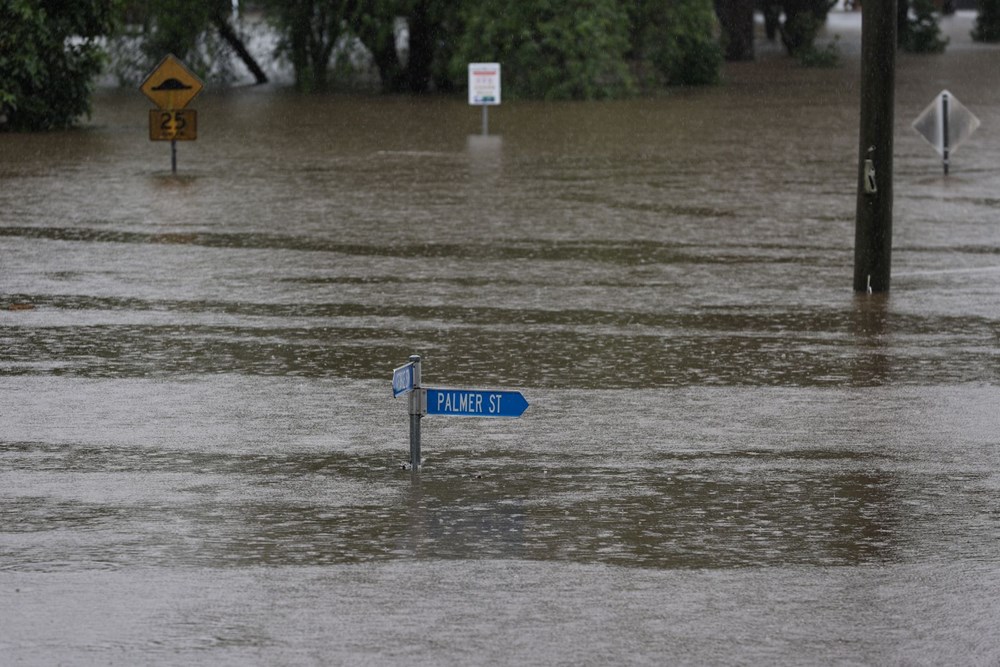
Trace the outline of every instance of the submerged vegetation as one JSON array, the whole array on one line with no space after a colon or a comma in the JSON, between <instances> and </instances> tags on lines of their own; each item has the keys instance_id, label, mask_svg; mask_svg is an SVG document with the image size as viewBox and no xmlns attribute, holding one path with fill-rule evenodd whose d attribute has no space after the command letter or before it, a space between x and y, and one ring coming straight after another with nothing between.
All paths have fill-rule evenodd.
<instances>
[{"instance_id":1,"label":"submerged vegetation","mask_svg":"<svg viewBox=\"0 0 1000 667\"><path fill-rule=\"evenodd\" d=\"M1000 42L1000 0L978 0L978 14L975 26L972 32L973 40L985 42Z\"/></svg>"},{"instance_id":2,"label":"submerged vegetation","mask_svg":"<svg viewBox=\"0 0 1000 667\"><path fill-rule=\"evenodd\" d=\"M944 51L949 40L942 36L938 20L938 12L933 0L910 0L906 20L901 24L899 32L899 45L903 50L913 53L940 53Z\"/></svg>"},{"instance_id":3,"label":"submerged vegetation","mask_svg":"<svg viewBox=\"0 0 1000 667\"><path fill-rule=\"evenodd\" d=\"M98 40L113 30L117 16L115 3L110 1L79 3L54 0L0 0L0 128L29 131L55 129L69 126L79 117L90 112L90 93L94 78L101 70L105 59Z\"/></svg>"},{"instance_id":4,"label":"submerged vegetation","mask_svg":"<svg viewBox=\"0 0 1000 667\"><path fill-rule=\"evenodd\" d=\"M289 65L298 91L319 93L346 82L363 82L386 93L452 92L464 89L467 62L501 62L504 67L505 98L570 99L618 98L667 86L707 85L719 82L723 60L753 60L754 11L763 11L769 39L780 37L789 55L810 66L832 66L840 60L836 40L820 48L814 44L834 0L645 0L540 0L528 3L511 0L260 0L233 4L232 0L92 0L81 4L47 0L0 0L0 129L44 129L68 126L88 111L92 82L102 68L122 85L134 85L168 52L180 57L203 79L226 82L236 78L234 63L242 62L260 84L268 79L257 58L274 58ZM937 53L945 47L931 0L912 0L911 15L901 35L901 48ZM983 40L993 36L988 10L1000 0L981 0L984 10L976 31ZM246 48L248 26L273 38L264 47Z\"/></svg>"}]
</instances>

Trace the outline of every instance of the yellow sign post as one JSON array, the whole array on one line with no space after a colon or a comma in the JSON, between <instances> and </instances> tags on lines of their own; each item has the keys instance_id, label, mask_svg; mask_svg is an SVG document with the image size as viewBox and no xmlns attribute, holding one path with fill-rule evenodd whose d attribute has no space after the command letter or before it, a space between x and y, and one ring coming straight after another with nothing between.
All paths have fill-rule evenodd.
<instances>
[{"instance_id":1,"label":"yellow sign post","mask_svg":"<svg viewBox=\"0 0 1000 667\"><path fill-rule=\"evenodd\" d=\"M201 91L205 85L175 56L168 54L146 78L139 89L160 108L149 111L149 135L151 141L171 141L171 171L176 174L176 140L197 140L197 111L185 108Z\"/></svg>"}]
</instances>

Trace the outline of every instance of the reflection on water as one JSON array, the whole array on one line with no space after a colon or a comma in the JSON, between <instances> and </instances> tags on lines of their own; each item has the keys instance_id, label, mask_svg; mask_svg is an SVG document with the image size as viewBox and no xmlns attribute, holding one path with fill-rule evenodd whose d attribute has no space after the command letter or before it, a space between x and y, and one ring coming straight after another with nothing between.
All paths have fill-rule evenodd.
<instances>
[{"instance_id":1,"label":"reflection on water","mask_svg":"<svg viewBox=\"0 0 1000 667\"><path fill-rule=\"evenodd\" d=\"M689 576L741 602L823 618L860 653L837 654L847 662L899 662L881 630L896 623L895 604L873 611L846 592L875 567L898 599L920 602L928 583L907 578L929 563L951 563L942 605L951 608L995 568L1000 525L997 401L1000 296L997 206L1000 98L992 84L996 48L967 46L942 59L899 58L895 277L891 296L850 294L856 150L856 66L810 71L774 57L728 68L724 86L607 104L508 104L493 113L490 137L477 136L480 115L461 100L298 96L264 88L208 92L199 99L200 139L179 149L179 176L171 176L167 148L146 141L144 103L137 92L100 92L93 123L74 132L0 136L0 573L36 585L39 608L91 599L33 574L105 573L121 587L109 607L132 595L131 573L143 571L151 600L176 600L179 571L205 571L226 590L257 590L265 571L282 580L290 606L321 608L303 577L327 598L355 598L366 628L384 628L401 600L391 592L369 595L380 584L424 580L434 612L455 607L454 592L426 579L426 566L495 594L515 576L556 582L541 587L577 618L643 579L642 609L663 609L663 576L693 616L683 637L727 635L732 646L759 645L749 661L792 661L798 642L771 651L753 634L755 619L707 605ZM498 423L426 418L423 468L418 475L399 469L406 456L406 408L389 391L390 370L415 353L423 355L426 385L520 388L533 406L523 419ZM944 181L918 136L903 131L945 82L984 123ZM239 647L293 631L301 619L278 615L279 622L255 617L202 643L190 625L173 628L180 646L209 644L224 664L246 658ZM96 650L98 634L14 647L17 656L41 663L39 645ZM435 642L404 623L430 655L466 656L461 637ZM452 619L487 650L504 650L474 619ZM566 643L535 639L535 662L558 662ZM245 612L242 597L220 601L209 624ZM646 645L677 624L651 615ZM995 617L995 598L978 599L978 619ZM831 589L852 599L850 615L831 601ZM636 624L620 618L611 630L632 638ZM689 662L715 662L699 642ZM852 621L859 604L875 636ZM959 654L974 659L993 649L974 645ZM269 657L285 663L292 649L279 645ZM761 570L783 585L760 587ZM494 594L491 603L519 618Z\"/></svg>"},{"instance_id":2,"label":"reflection on water","mask_svg":"<svg viewBox=\"0 0 1000 667\"><path fill-rule=\"evenodd\" d=\"M385 461L341 456L227 456L161 452L150 455L74 446L68 461L63 448L13 442L4 449L9 469L26 471L53 464L64 470L59 476L81 481L89 477L146 480L158 502L139 502L111 493L84 492L81 497L23 497L9 506L7 567L34 569L44 563L62 562L64 567L137 564L162 567L181 562L193 565L326 564L412 557L453 559L494 558L585 561L660 568L795 564L843 565L896 560L901 549L897 487L890 474L865 472L865 458L820 452L794 452L779 456L759 450L722 455L676 455L655 457L639 472L565 459L521 462L517 451L492 451L485 462L467 451L451 450L410 483L386 475ZM53 530L105 534L108 540L81 550L69 547ZM219 498L233 482L244 488L241 498ZM781 473L763 478L747 469L778 469ZM307 496L320 493L322 505Z\"/></svg>"}]
</instances>

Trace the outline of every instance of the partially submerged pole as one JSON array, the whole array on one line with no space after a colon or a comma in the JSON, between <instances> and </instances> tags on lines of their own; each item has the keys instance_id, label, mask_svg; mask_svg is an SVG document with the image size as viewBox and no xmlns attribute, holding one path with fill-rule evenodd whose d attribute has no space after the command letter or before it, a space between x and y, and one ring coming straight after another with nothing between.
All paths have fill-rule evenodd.
<instances>
[{"instance_id":1,"label":"partially submerged pole","mask_svg":"<svg viewBox=\"0 0 1000 667\"><path fill-rule=\"evenodd\" d=\"M410 463L412 471L418 471L421 457L420 450L420 422L423 412L421 403L423 395L421 388L421 357L417 355L410 355L409 360L413 365L413 389L409 394L410 436Z\"/></svg>"},{"instance_id":2,"label":"partially submerged pole","mask_svg":"<svg viewBox=\"0 0 1000 667\"><path fill-rule=\"evenodd\" d=\"M942 151L944 175L949 175L949 152L950 148L949 143L949 95L946 91L941 94L942 110L941 116L942 122Z\"/></svg>"},{"instance_id":3,"label":"partially submerged pole","mask_svg":"<svg viewBox=\"0 0 1000 667\"><path fill-rule=\"evenodd\" d=\"M853 286L855 292L869 293L889 291L891 263L893 187L893 150L895 57L897 38L897 0L866 0L862 5L862 66L859 159L857 194L854 273Z\"/></svg>"}]
</instances>

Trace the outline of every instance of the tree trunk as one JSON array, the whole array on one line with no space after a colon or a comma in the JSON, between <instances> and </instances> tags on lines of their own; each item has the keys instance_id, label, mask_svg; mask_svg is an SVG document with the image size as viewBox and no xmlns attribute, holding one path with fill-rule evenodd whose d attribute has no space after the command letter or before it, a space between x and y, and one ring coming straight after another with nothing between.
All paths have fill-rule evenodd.
<instances>
[{"instance_id":1,"label":"tree trunk","mask_svg":"<svg viewBox=\"0 0 1000 667\"><path fill-rule=\"evenodd\" d=\"M229 24L223 14L219 13L212 18L221 37L231 46L253 75L257 84L263 84L268 82L268 78L259 65L247 49L239 37Z\"/></svg>"},{"instance_id":2,"label":"tree trunk","mask_svg":"<svg viewBox=\"0 0 1000 667\"><path fill-rule=\"evenodd\" d=\"M745 61L754 59L754 19L753 14L755 6L754 0L717 0L716 10L724 36L725 58L729 61Z\"/></svg>"},{"instance_id":3,"label":"tree trunk","mask_svg":"<svg viewBox=\"0 0 1000 667\"><path fill-rule=\"evenodd\" d=\"M358 37L371 53L380 77L382 91L388 93L401 93L407 89L406 76L396 48L396 37L394 28L395 12L365 14L357 8L352 8L356 13L351 22L355 27Z\"/></svg>"},{"instance_id":4,"label":"tree trunk","mask_svg":"<svg viewBox=\"0 0 1000 667\"><path fill-rule=\"evenodd\" d=\"M381 48L371 48L373 59L379 72L383 92L392 93L403 92L406 86L405 76L395 48L394 38L391 44L381 45Z\"/></svg>"},{"instance_id":5,"label":"tree trunk","mask_svg":"<svg viewBox=\"0 0 1000 667\"><path fill-rule=\"evenodd\" d=\"M407 64L407 77L410 91L414 93L420 93L429 91L431 79L431 69L434 53L434 27L428 12L428 2L422 1L416 3L413 11L409 17L409 54Z\"/></svg>"}]
</instances>

